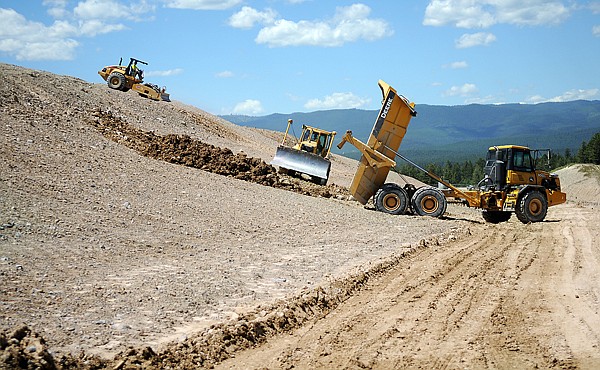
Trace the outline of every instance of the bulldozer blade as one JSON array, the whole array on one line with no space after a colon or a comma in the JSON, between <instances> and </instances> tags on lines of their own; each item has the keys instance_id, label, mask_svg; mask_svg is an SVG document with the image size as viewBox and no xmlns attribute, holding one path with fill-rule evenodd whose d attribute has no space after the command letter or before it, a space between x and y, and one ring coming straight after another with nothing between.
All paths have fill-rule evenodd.
<instances>
[{"instance_id":1,"label":"bulldozer blade","mask_svg":"<svg viewBox=\"0 0 600 370\"><path fill-rule=\"evenodd\" d=\"M319 178L324 180L328 180L331 163L328 159L323 158L317 155L283 146L278 146L275 156L270 164L278 166L286 169L295 171Z\"/></svg>"},{"instance_id":2,"label":"bulldozer blade","mask_svg":"<svg viewBox=\"0 0 600 370\"><path fill-rule=\"evenodd\" d=\"M161 93L161 100L164 101L171 102L170 97L171 96L167 93Z\"/></svg>"}]
</instances>

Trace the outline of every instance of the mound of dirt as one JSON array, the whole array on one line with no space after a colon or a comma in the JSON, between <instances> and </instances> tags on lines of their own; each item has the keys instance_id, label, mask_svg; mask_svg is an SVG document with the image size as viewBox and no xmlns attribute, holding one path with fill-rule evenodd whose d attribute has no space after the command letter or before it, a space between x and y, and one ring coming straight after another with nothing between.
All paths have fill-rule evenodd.
<instances>
[{"instance_id":1,"label":"mound of dirt","mask_svg":"<svg viewBox=\"0 0 600 370\"><path fill-rule=\"evenodd\" d=\"M210 144L206 144L187 135L170 134L166 135L157 135L153 132L148 132L132 126L109 111L97 111L92 114L97 118L91 122L104 136L118 143L135 150L148 157L199 169L217 174L272 187L285 189L306 195L329 198L335 194L338 199L349 199L347 189L334 184L324 187L293 179L288 176L278 174L276 168L267 164L260 158L249 157L244 153L234 154L229 148L220 148Z\"/></svg>"},{"instance_id":2,"label":"mound of dirt","mask_svg":"<svg viewBox=\"0 0 600 370\"><path fill-rule=\"evenodd\" d=\"M576 164L561 169L556 172L560 177L562 190L567 193L567 201L583 205L600 205L600 201L599 197L600 191L600 166L589 164Z\"/></svg>"}]
</instances>

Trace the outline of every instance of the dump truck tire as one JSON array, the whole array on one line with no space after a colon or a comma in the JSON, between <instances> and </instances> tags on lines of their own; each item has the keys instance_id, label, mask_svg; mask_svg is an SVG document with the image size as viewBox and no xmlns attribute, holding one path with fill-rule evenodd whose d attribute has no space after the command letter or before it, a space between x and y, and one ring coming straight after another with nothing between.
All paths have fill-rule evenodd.
<instances>
[{"instance_id":1,"label":"dump truck tire","mask_svg":"<svg viewBox=\"0 0 600 370\"><path fill-rule=\"evenodd\" d=\"M107 81L108 87L112 89L119 90L123 90L125 87L126 83L126 79L124 75L115 71L108 76Z\"/></svg>"},{"instance_id":2,"label":"dump truck tire","mask_svg":"<svg viewBox=\"0 0 600 370\"><path fill-rule=\"evenodd\" d=\"M507 222L511 217L512 213L511 212L501 211L489 211L486 210L482 211L482 216L486 222L496 224L503 222Z\"/></svg>"},{"instance_id":3,"label":"dump truck tire","mask_svg":"<svg viewBox=\"0 0 600 370\"><path fill-rule=\"evenodd\" d=\"M515 212L518 218L521 222L526 224L530 222L539 222L543 221L547 213L548 206L547 201L540 191L533 190L535 191L530 191L525 194L519 199Z\"/></svg>"},{"instance_id":4,"label":"dump truck tire","mask_svg":"<svg viewBox=\"0 0 600 370\"><path fill-rule=\"evenodd\" d=\"M406 191L396 184L388 184L383 185L376 193L374 196L374 202L376 210L386 213L396 215L405 214L409 203L409 199Z\"/></svg>"},{"instance_id":5,"label":"dump truck tire","mask_svg":"<svg viewBox=\"0 0 600 370\"><path fill-rule=\"evenodd\" d=\"M413 210L417 214L423 216L440 217L445 213L447 206L446 198L442 192L432 187L421 187L415 191L411 201Z\"/></svg>"}]
</instances>

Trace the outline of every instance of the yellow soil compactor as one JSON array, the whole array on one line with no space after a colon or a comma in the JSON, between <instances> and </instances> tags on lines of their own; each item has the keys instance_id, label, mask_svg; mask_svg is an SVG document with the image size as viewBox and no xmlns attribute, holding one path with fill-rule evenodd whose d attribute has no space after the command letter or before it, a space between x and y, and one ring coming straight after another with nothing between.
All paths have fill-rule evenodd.
<instances>
[{"instance_id":1,"label":"yellow soil compactor","mask_svg":"<svg viewBox=\"0 0 600 370\"><path fill-rule=\"evenodd\" d=\"M291 146L287 145L288 132L294 120L289 119L282 143L278 147L275 156L271 162L271 165L278 166L280 171L292 175L296 173L301 173L309 175L313 182L323 185L327 183L329 176L331 165L329 157L331 149L336 132L323 130L312 126L303 125L300 139L296 139L296 143Z\"/></svg>"},{"instance_id":2,"label":"yellow soil compactor","mask_svg":"<svg viewBox=\"0 0 600 370\"><path fill-rule=\"evenodd\" d=\"M170 97L165 87L161 88L154 84L143 82L143 71L137 65L138 63L146 65L148 63L131 57L127 66L122 66L122 57L118 65L113 65L102 68L98 73L107 83L109 88L126 92L130 90L136 91L140 96L154 100L161 101L170 101Z\"/></svg>"},{"instance_id":3,"label":"yellow soil compactor","mask_svg":"<svg viewBox=\"0 0 600 370\"><path fill-rule=\"evenodd\" d=\"M544 221L548 207L566 202L566 194L561 191L559 176L535 168L538 151L523 146L513 145L494 146L489 148L484 169L484 177L474 190L461 190L436 175L424 169L400 154L398 150L406 131L411 118L416 116L415 104L410 102L385 82L380 80L379 85L383 94L383 103L371 134L366 144L353 137L351 131L346 132L338 146L340 150L347 141L354 146L363 154L349 191L360 203L365 204L372 196L376 210L392 214L404 214L410 209L418 215L441 217L446 211L447 199L458 200L468 206L482 209L483 218L488 222L495 223L508 221L514 212L522 223ZM397 156L445 186L445 190L427 186L418 188L411 184L402 187L394 183L385 183L388 173L396 164Z\"/></svg>"}]
</instances>

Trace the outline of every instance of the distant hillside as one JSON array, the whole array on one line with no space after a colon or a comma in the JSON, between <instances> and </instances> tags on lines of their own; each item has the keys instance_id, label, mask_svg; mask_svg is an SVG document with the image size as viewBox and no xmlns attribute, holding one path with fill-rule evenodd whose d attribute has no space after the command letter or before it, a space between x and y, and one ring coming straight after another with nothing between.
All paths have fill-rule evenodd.
<instances>
[{"instance_id":1,"label":"distant hillside","mask_svg":"<svg viewBox=\"0 0 600 370\"><path fill-rule=\"evenodd\" d=\"M484 105L475 104L459 106L416 105L418 116L412 120L400 150L405 155L419 163L454 161L462 161L483 156L489 146L501 144L516 144L539 148L550 148L554 151L562 152L569 147L574 153L584 141L589 140L593 134L600 131L600 101L574 101L560 103ZM300 133L302 124L308 124L330 130L336 130L340 136L347 130L352 130L355 136L362 140L366 140L374 124L378 111L373 110L343 109L304 113L276 114L258 117L234 115L220 116L231 122L241 125L280 131L284 131L289 117L295 121L293 127L296 134ZM334 152L352 157L358 156L354 147L346 145L342 152L334 148Z\"/></svg>"}]
</instances>

